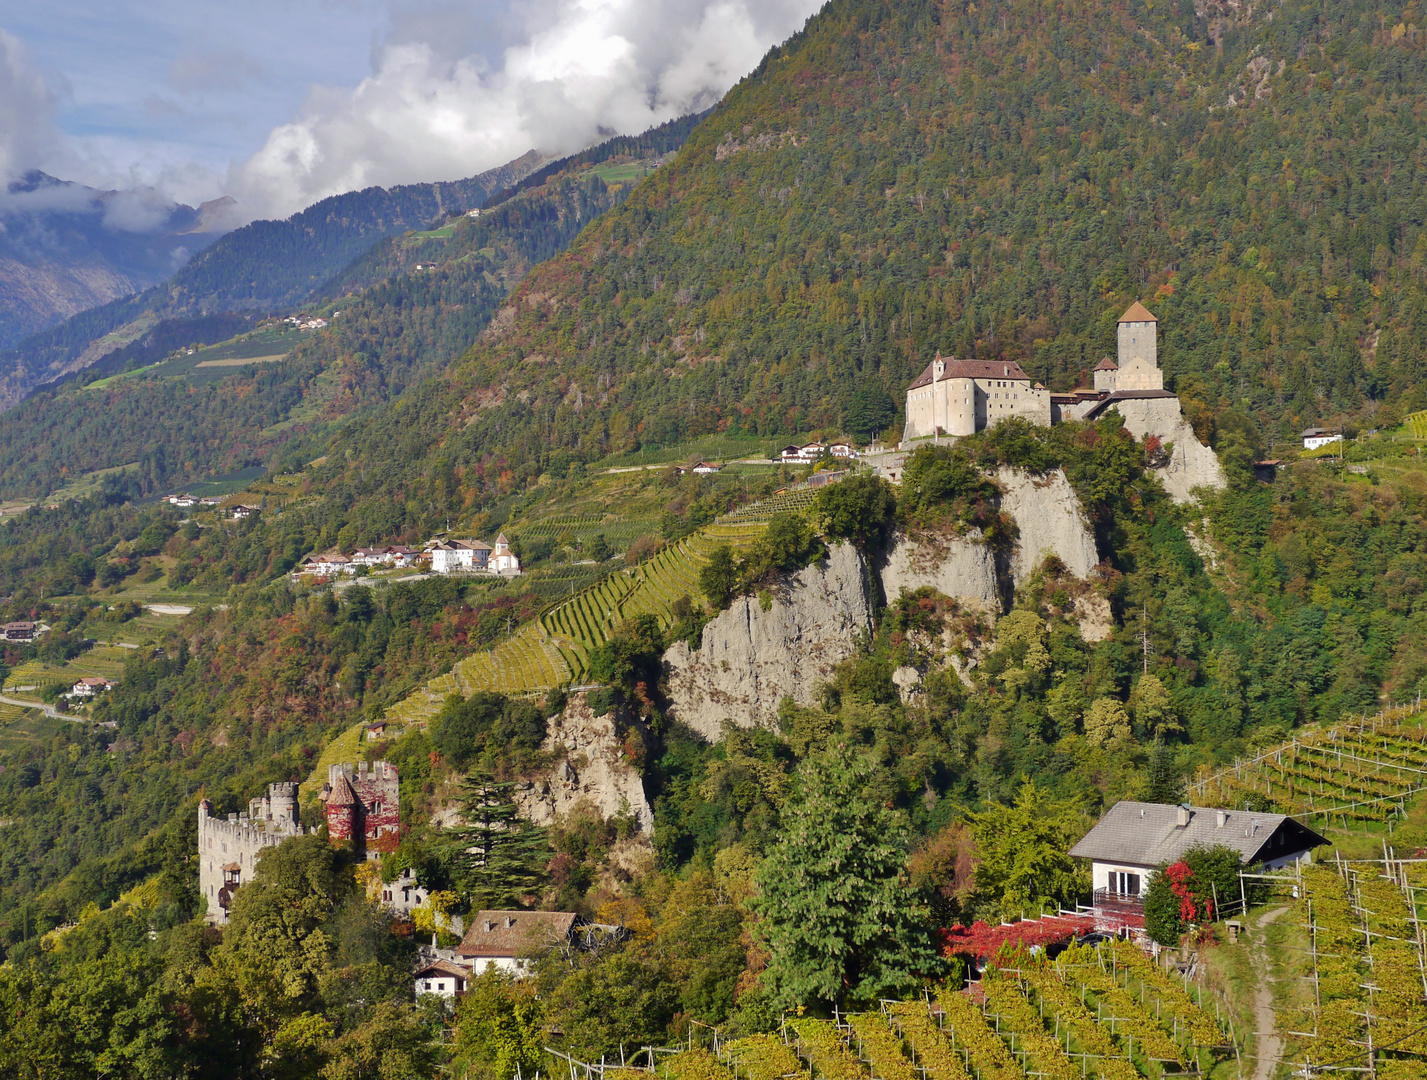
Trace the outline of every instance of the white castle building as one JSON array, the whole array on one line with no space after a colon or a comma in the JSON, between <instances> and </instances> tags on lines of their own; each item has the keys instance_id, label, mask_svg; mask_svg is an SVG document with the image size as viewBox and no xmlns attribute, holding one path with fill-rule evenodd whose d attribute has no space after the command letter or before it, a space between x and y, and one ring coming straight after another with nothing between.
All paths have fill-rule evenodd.
<instances>
[{"instance_id":1,"label":"white castle building","mask_svg":"<svg viewBox=\"0 0 1427 1080\"><path fill-rule=\"evenodd\" d=\"M226 819L212 815L212 805L206 798L200 802L198 810L199 880L201 895L207 906L206 920L215 924L226 924L233 895L242 883L251 879L260 853L290 837L303 835L304 830L299 821L297 783L271 783L268 796L250 799L248 813L228 815Z\"/></svg>"},{"instance_id":2,"label":"white castle building","mask_svg":"<svg viewBox=\"0 0 1427 1080\"><path fill-rule=\"evenodd\" d=\"M1117 321L1117 359L1104 358L1093 371L1093 389L1079 389L1066 394L1053 394L1031 379L1014 361L958 360L937 355L907 389L903 445L938 435L957 437L972 435L1016 415L1042 427L1066 420L1095 420L1113 408L1118 410L1126 428L1137 440L1153 434L1174 449L1161 473L1166 489L1182 502L1196 486L1223 487L1226 481L1213 451L1199 442L1182 415L1177 396L1164 388L1164 377L1157 360L1157 318L1137 300Z\"/></svg>"}]
</instances>

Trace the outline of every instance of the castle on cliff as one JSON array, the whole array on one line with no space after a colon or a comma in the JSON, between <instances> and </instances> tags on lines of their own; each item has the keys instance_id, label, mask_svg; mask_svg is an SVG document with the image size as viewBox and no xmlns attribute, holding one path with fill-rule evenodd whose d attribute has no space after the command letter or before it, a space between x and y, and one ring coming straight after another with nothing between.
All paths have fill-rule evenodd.
<instances>
[{"instance_id":1,"label":"castle on cliff","mask_svg":"<svg viewBox=\"0 0 1427 1080\"><path fill-rule=\"evenodd\" d=\"M1172 498L1186 502L1198 487L1223 488L1227 481L1213 450L1201 443L1184 417L1177 396L1164 388L1164 378L1157 359L1157 318L1137 300L1117 321L1117 360L1106 357L1093 370L1093 386L1055 395L1033 380L1013 361L971 361L937 356L907 390L903 451L911 442L943 435L955 438L974 434L1016 415L1042 427L1067 420L1095 420L1111 409L1117 409L1127 430L1138 440L1154 435L1169 452L1167 460L1152 464Z\"/></svg>"},{"instance_id":2,"label":"castle on cliff","mask_svg":"<svg viewBox=\"0 0 1427 1080\"><path fill-rule=\"evenodd\" d=\"M304 835L298 808L298 784L287 782L270 784L267 795L250 800L247 813L228 814L226 819L214 815L211 801L203 798L198 807L199 881L209 923L226 924L234 894L243 883L251 879L261 853L291 837ZM332 765L321 795L330 842L351 845L370 859L395 849L400 839L399 808L399 776L397 767L385 761Z\"/></svg>"},{"instance_id":3,"label":"castle on cliff","mask_svg":"<svg viewBox=\"0 0 1427 1080\"><path fill-rule=\"evenodd\" d=\"M938 435L963 436L974 434L1015 415L1042 426L1068 419L1093 419L1118 402L1162 400L1173 401L1173 412L1178 415L1177 396L1164 389L1164 378L1157 360L1157 318L1137 301L1119 318L1117 330L1118 362L1107 357L1093 371L1093 387L1055 395L1029 377L1014 361L961 360L937 356L907 390L905 441Z\"/></svg>"}]
</instances>

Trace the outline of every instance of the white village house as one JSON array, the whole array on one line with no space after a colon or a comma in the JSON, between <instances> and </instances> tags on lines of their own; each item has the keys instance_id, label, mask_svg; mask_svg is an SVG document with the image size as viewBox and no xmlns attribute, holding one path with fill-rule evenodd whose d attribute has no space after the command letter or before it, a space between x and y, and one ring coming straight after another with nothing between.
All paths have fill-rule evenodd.
<instances>
[{"instance_id":1,"label":"white village house","mask_svg":"<svg viewBox=\"0 0 1427 1080\"><path fill-rule=\"evenodd\" d=\"M91 697L99 693L112 689L115 683L107 679L99 677L84 677L74 684L70 692L70 697Z\"/></svg>"},{"instance_id":2,"label":"white village house","mask_svg":"<svg viewBox=\"0 0 1427 1080\"><path fill-rule=\"evenodd\" d=\"M424 995L432 994L449 999L457 998L465 994L472 972L442 958L422 965L414 972L415 994L418 999Z\"/></svg>"},{"instance_id":3,"label":"white village house","mask_svg":"<svg viewBox=\"0 0 1427 1080\"><path fill-rule=\"evenodd\" d=\"M1309 428L1302 432L1302 436L1304 449L1313 450L1332 443L1340 442L1344 439L1341 432L1320 428Z\"/></svg>"},{"instance_id":4,"label":"white village house","mask_svg":"<svg viewBox=\"0 0 1427 1080\"><path fill-rule=\"evenodd\" d=\"M491 967L516 975L526 975L531 956L569 942L577 917L575 913L519 910L502 911L484 910L477 913L456 952L458 959L470 965L472 972L477 975Z\"/></svg>"},{"instance_id":5,"label":"white village house","mask_svg":"<svg viewBox=\"0 0 1427 1080\"><path fill-rule=\"evenodd\" d=\"M452 540L441 540L429 548L432 573L445 574L474 569L476 551L473 545L462 541Z\"/></svg>"},{"instance_id":6,"label":"white village house","mask_svg":"<svg viewBox=\"0 0 1427 1080\"><path fill-rule=\"evenodd\" d=\"M1310 862L1312 849L1329 841L1290 817L1280 814L1125 801L1113 806L1068 854L1090 860L1095 903L1139 900L1148 888L1149 879L1161 864L1177 862L1190 848L1224 846L1238 851L1245 866L1261 862L1266 869L1278 869L1298 861Z\"/></svg>"}]
</instances>

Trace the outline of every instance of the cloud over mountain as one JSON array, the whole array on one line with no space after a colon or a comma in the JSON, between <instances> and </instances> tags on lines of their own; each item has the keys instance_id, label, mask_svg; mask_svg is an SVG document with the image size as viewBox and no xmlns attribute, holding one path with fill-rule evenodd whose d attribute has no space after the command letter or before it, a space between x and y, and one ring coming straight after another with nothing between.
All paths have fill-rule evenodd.
<instances>
[{"instance_id":1,"label":"cloud over mountain","mask_svg":"<svg viewBox=\"0 0 1427 1080\"><path fill-rule=\"evenodd\" d=\"M23 43L4 29L0 29L0 186L29 170L48 164L57 149L58 137L53 121L56 99Z\"/></svg>"},{"instance_id":2,"label":"cloud over mountain","mask_svg":"<svg viewBox=\"0 0 1427 1080\"><path fill-rule=\"evenodd\" d=\"M325 196L362 187L468 176L507 161L534 147L550 153L570 152L611 133L631 133L711 104L757 63L765 51L797 29L818 5L805 0L538 0L484 20L469 10L424 8L393 11L388 34L374 49L373 73L353 89L314 88L297 118L272 130L261 150L233 170L228 187L251 216L286 216Z\"/></svg>"}]
</instances>

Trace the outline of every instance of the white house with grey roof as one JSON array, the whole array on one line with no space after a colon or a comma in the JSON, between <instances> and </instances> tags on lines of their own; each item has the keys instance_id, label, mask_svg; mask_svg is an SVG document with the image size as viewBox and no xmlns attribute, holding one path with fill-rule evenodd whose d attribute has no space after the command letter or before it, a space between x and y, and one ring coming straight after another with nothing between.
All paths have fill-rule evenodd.
<instances>
[{"instance_id":1,"label":"white house with grey roof","mask_svg":"<svg viewBox=\"0 0 1427 1080\"><path fill-rule=\"evenodd\" d=\"M1113 807L1068 854L1091 860L1093 889L1097 900L1142 897L1153 872L1162 864L1176 862L1192 848L1222 846L1238 851L1244 865L1262 863L1265 869L1278 869L1297 861L1311 861L1312 849L1329 841L1287 815L1257 812L1121 801Z\"/></svg>"}]
</instances>

